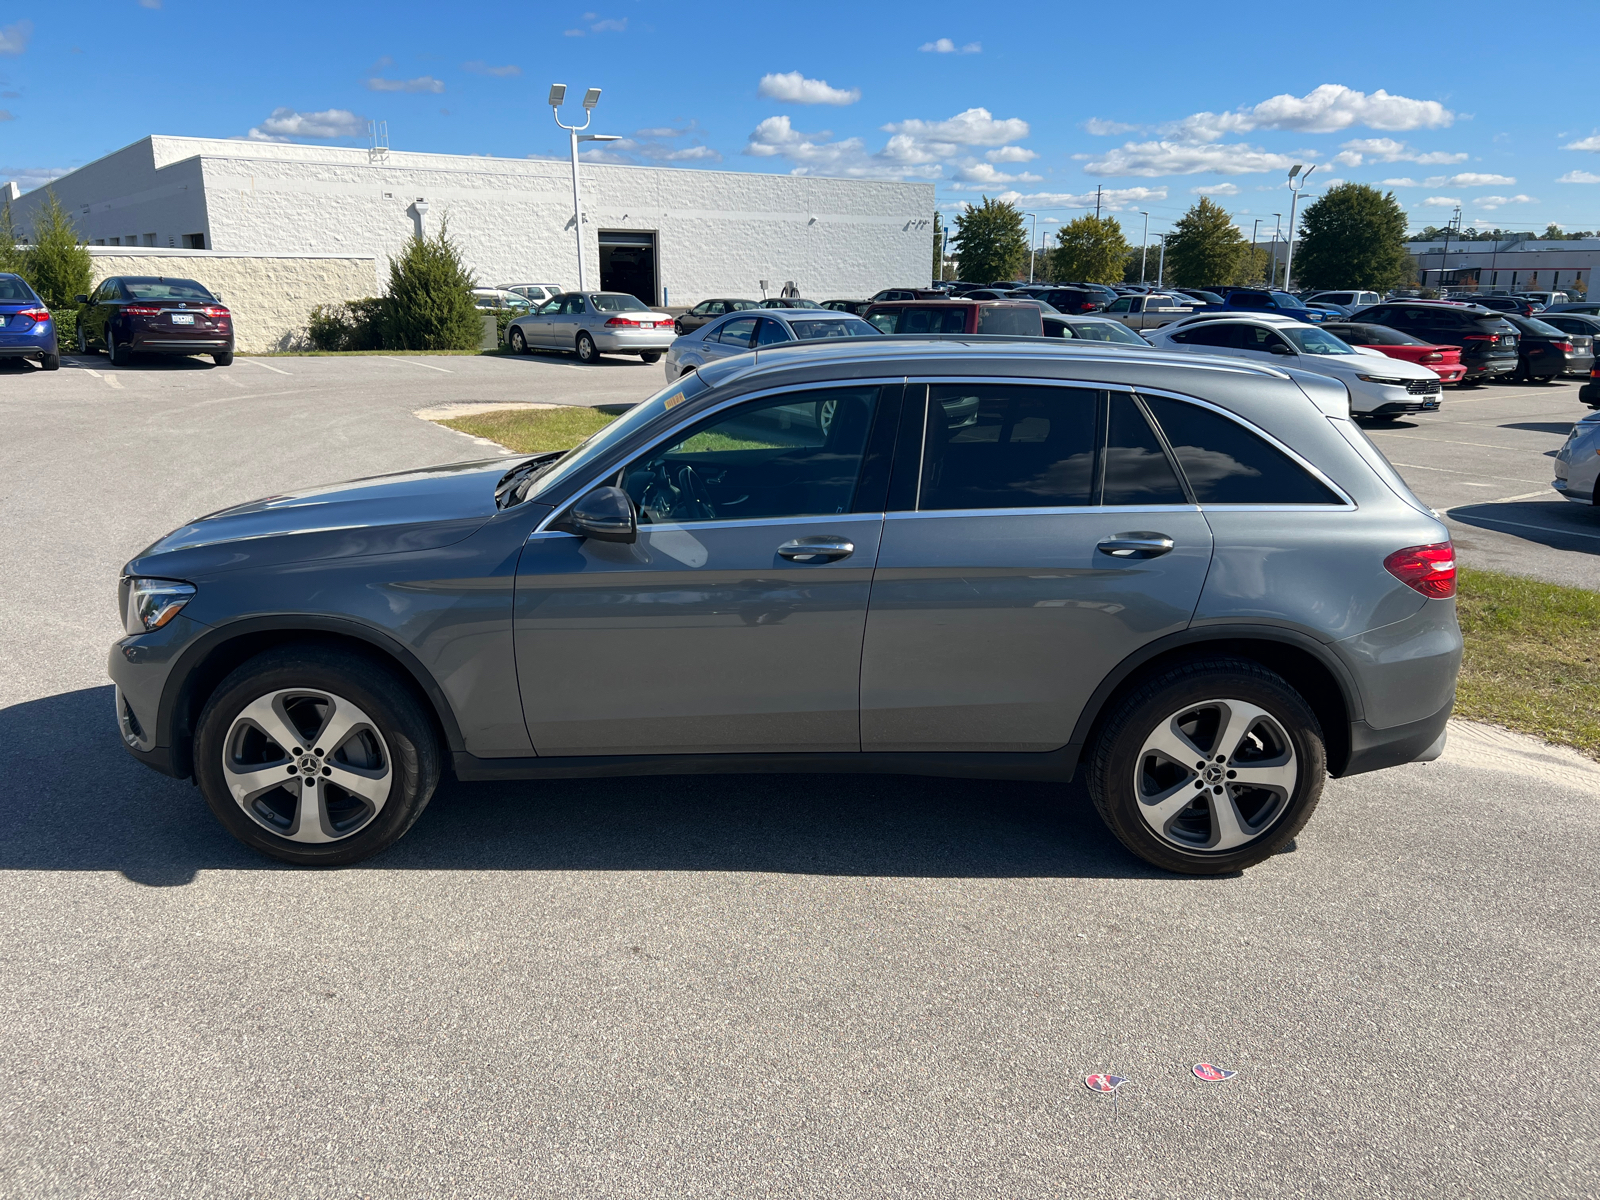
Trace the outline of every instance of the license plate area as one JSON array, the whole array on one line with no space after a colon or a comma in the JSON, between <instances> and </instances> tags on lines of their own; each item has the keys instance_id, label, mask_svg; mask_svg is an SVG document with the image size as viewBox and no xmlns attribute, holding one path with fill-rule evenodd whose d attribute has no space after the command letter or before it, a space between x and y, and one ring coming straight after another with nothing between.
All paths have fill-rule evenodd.
<instances>
[{"instance_id":1,"label":"license plate area","mask_svg":"<svg viewBox=\"0 0 1600 1200\"><path fill-rule=\"evenodd\" d=\"M173 313L169 315L171 323L178 325L195 325L195 315L191 313Z\"/></svg>"},{"instance_id":2,"label":"license plate area","mask_svg":"<svg viewBox=\"0 0 1600 1200\"><path fill-rule=\"evenodd\" d=\"M0 328L6 327L10 319L8 315L0 314Z\"/></svg>"}]
</instances>

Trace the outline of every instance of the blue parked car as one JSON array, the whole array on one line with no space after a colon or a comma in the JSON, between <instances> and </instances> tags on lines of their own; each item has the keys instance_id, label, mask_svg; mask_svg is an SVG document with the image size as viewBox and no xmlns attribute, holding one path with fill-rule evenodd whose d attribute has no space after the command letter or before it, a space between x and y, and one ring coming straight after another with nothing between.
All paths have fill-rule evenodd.
<instances>
[{"instance_id":1,"label":"blue parked car","mask_svg":"<svg viewBox=\"0 0 1600 1200\"><path fill-rule=\"evenodd\" d=\"M1324 308L1308 306L1298 298L1286 292L1257 288L1223 288L1224 303L1220 306L1207 306L1207 311L1242 311L1290 316L1307 323L1320 324L1335 314Z\"/></svg>"},{"instance_id":2,"label":"blue parked car","mask_svg":"<svg viewBox=\"0 0 1600 1200\"><path fill-rule=\"evenodd\" d=\"M55 323L43 302L19 275L0 273L0 359L17 358L36 358L45 370L59 370L60 362Z\"/></svg>"}]
</instances>

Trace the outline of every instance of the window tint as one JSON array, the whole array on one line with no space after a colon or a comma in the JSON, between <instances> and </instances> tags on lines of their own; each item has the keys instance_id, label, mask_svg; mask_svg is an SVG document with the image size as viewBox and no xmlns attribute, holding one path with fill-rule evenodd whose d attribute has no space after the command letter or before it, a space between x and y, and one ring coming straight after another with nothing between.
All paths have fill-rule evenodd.
<instances>
[{"instance_id":1,"label":"window tint","mask_svg":"<svg viewBox=\"0 0 1600 1200\"><path fill-rule=\"evenodd\" d=\"M732 320L721 325L714 336L721 344L746 348L750 347L758 318L750 317Z\"/></svg>"},{"instance_id":2,"label":"window tint","mask_svg":"<svg viewBox=\"0 0 1600 1200\"><path fill-rule=\"evenodd\" d=\"M1132 300L1127 297L1121 297L1109 306L1105 311L1112 313L1129 313L1132 309Z\"/></svg>"},{"instance_id":3,"label":"window tint","mask_svg":"<svg viewBox=\"0 0 1600 1200\"><path fill-rule=\"evenodd\" d=\"M1135 345L1148 348L1149 343L1139 335L1119 322L1104 320L1100 321L1079 321L1071 324L1071 328L1079 339Z\"/></svg>"},{"instance_id":4,"label":"window tint","mask_svg":"<svg viewBox=\"0 0 1600 1200\"><path fill-rule=\"evenodd\" d=\"M1111 393L1108 432L1104 463L1103 505L1186 504L1187 500L1172 464L1134 400L1126 394Z\"/></svg>"},{"instance_id":5,"label":"window tint","mask_svg":"<svg viewBox=\"0 0 1600 1200\"><path fill-rule=\"evenodd\" d=\"M863 321L851 319L801 320L790 322L796 338L800 340L816 340L820 339L876 335L880 332L873 326Z\"/></svg>"},{"instance_id":6,"label":"window tint","mask_svg":"<svg viewBox=\"0 0 1600 1200\"><path fill-rule=\"evenodd\" d=\"M1239 292L1232 294L1229 298L1230 305L1235 308L1252 309L1263 309L1271 307L1271 297L1256 294Z\"/></svg>"},{"instance_id":7,"label":"window tint","mask_svg":"<svg viewBox=\"0 0 1600 1200\"><path fill-rule=\"evenodd\" d=\"M712 301L704 302L693 310L696 315L721 315L725 310L725 306L722 302Z\"/></svg>"},{"instance_id":8,"label":"window tint","mask_svg":"<svg viewBox=\"0 0 1600 1200\"><path fill-rule=\"evenodd\" d=\"M727 307L728 311L745 311L757 309L761 306L755 302L746 300L736 300L728 302Z\"/></svg>"},{"instance_id":9,"label":"window tint","mask_svg":"<svg viewBox=\"0 0 1600 1200\"><path fill-rule=\"evenodd\" d=\"M622 484L639 510L641 523L772 518L843 513L850 510L880 389L874 387L830 389L763 399L704 420L639 458L622 472Z\"/></svg>"},{"instance_id":10,"label":"window tint","mask_svg":"<svg viewBox=\"0 0 1600 1200\"><path fill-rule=\"evenodd\" d=\"M22 280L14 276L8 277L0 275L0 301L13 302L32 303L32 297Z\"/></svg>"},{"instance_id":11,"label":"window tint","mask_svg":"<svg viewBox=\"0 0 1600 1200\"><path fill-rule=\"evenodd\" d=\"M981 509L1088 505L1092 503L1098 391L1078 388L948 384L930 387L919 509L926 510Z\"/></svg>"},{"instance_id":12,"label":"window tint","mask_svg":"<svg viewBox=\"0 0 1600 1200\"><path fill-rule=\"evenodd\" d=\"M1174 340L1187 344L1216 347L1237 347L1240 343L1232 332L1239 327L1228 323L1207 322L1174 335Z\"/></svg>"},{"instance_id":13,"label":"window tint","mask_svg":"<svg viewBox=\"0 0 1600 1200\"><path fill-rule=\"evenodd\" d=\"M168 299L185 301L212 302L214 298L208 290L195 281L179 279L148 279L134 278L123 281L134 300L163 300Z\"/></svg>"},{"instance_id":14,"label":"window tint","mask_svg":"<svg viewBox=\"0 0 1600 1200\"><path fill-rule=\"evenodd\" d=\"M636 297L630 294L612 293L594 294L591 299L596 311L603 312L648 311L648 307Z\"/></svg>"},{"instance_id":15,"label":"window tint","mask_svg":"<svg viewBox=\"0 0 1600 1200\"><path fill-rule=\"evenodd\" d=\"M868 322L885 334L893 334L897 332L903 314L899 309L872 313L867 318Z\"/></svg>"},{"instance_id":16,"label":"window tint","mask_svg":"<svg viewBox=\"0 0 1600 1200\"><path fill-rule=\"evenodd\" d=\"M1339 504L1339 498L1286 455L1230 418L1199 406L1160 397L1146 397L1146 401L1166 435L1200 504Z\"/></svg>"},{"instance_id":17,"label":"window tint","mask_svg":"<svg viewBox=\"0 0 1600 1200\"><path fill-rule=\"evenodd\" d=\"M957 334L966 332L967 308L914 308L902 310L896 332L908 334Z\"/></svg>"},{"instance_id":18,"label":"window tint","mask_svg":"<svg viewBox=\"0 0 1600 1200\"><path fill-rule=\"evenodd\" d=\"M1030 306L999 306L986 305L979 307L977 333L1007 336L1042 336L1041 310Z\"/></svg>"},{"instance_id":19,"label":"window tint","mask_svg":"<svg viewBox=\"0 0 1600 1200\"><path fill-rule=\"evenodd\" d=\"M759 323L756 343L757 347L781 343L791 340L787 332L779 322L769 319L762 319Z\"/></svg>"}]
</instances>

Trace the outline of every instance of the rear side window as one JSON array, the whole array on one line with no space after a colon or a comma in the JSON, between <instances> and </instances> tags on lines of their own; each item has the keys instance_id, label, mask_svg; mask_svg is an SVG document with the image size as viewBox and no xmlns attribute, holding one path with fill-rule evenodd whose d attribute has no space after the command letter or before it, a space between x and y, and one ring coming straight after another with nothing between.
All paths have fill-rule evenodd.
<instances>
[{"instance_id":1,"label":"rear side window","mask_svg":"<svg viewBox=\"0 0 1600 1200\"><path fill-rule=\"evenodd\" d=\"M1165 434L1200 504L1301 505L1341 504L1340 498L1277 448L1229 418L1200 406L1161 397L1146 397L1146 402Z\"/></svg>"},{"instance_id":2,"label":"rear side window","mask_svg":"<svg viewBox=\"0 0 1600 1200\"><path fill-rule=\"evenodd\" d=\"M912 308L899 311L898 328L884 331L908 334L957 334L966 332L967 308Z\"/></svg>"},{"instance_id":3,"label":"rear side window","mask_svg":"<svg viewBox=\"0 0 1600 1200\"><path fill-rule=\"evenodd\" d=\"M983 305L979 311L976 333L1006 336L1042 336L1042 320L1040 310L1030 306L1015 306Z\"/></svg>"},{"instance_id":4,"label":"rear side window","mask_svg":"<svg viewBox=\"0 0 1600 1200\"><path fill-rule=\"evenodd\" d=\"M1131 396L1113 392L1110 397L1108 432L1104 461L1103 504L1107 506L1132 505L1187 504L1187 499L1171 463L1145 417Z\"/></svg>"},{"instance_id":5,"label":"rear side window","mask_svg":"<svg viewBox=\"0 0 1600 1200\"><path fill-rule=\"evenodd\" d=\"M741 318L724 323L715 333L715 340L723 344L747 348L751 346L757 319L753 318Z\"/></svg>"},{"instance_id":6,"label":"rear side window","mask_svg":"<svg viewBox=\"0 0 1600 1200\"><path fill-rule=\"evenodd\" d=\"M919 505L920 510L994 509L1090 505L1093 497L1099 391L1079 388L994 385L948 384L930 387Z\"/></svg>"}]
</instances>

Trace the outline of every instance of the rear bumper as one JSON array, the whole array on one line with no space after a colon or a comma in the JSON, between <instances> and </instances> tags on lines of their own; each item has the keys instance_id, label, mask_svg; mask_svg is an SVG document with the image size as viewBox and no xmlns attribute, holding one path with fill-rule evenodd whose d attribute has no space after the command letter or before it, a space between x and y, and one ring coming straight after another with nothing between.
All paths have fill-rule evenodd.
<instances>
[{"instance_id":1,"label":"rear bumper","mask_svg":"<svg viewBox=\"0 0 1600 1200\"><path fill-rule=\"evenodd\" d=\"M1589 376L1596 360L1593 355L1582 356L1578 355L1566 356L1563 374L1579 376Z\"/></svg>"},{"instance_id":2,"label":"rear bumper","mask_svg":"<svg viewBox=\"0 0 1600 1200\"><path fill-rule=\"evenodd\" d=\"M1473 379L1510 374L1516 371L1518 364L1517 357L1508 357L1463 363L1466 368L1464 378Z\"/></svg>"},{"instance_id":3,"label":"rear bumper","mask_svg":"<svg viewBox=\"0 0 1600 1200\"><path fill-rule=\"evenodd\" d=\"M1385 729L1374 729L1364 721L1352 722L1350 728L1351 753L1348 762L1339 774L1341 778L1417 761L1429 761L1442 751L1445 728L1454 704L1453 697L1451 702L1426 718L1403 725Z\"/></svg>"},{"instance_id":4,"label":"rear bumper","mask_svg":"<svg viewBox=\"0 0 1600 1200\"><path fill-rule=\"evenodd\" d=\"M618 353L637 353L643 351L665 351L677 336L671 326L656 330L597 331L593 334L597 348L603 352Z\"/></svg>"},{"instance_id":5,"label":"rear bumper","mask_svg":"<svg viewBox=\"0 0 1600 1200\"><path fill-rule=\"evenodd\" d=\"M166 353L184 355L232 351L233 341L232 337L188 338L164 338L158 335L137 337L128 344L127 349L142 353Z\"/></svg>"}]
</instances>

